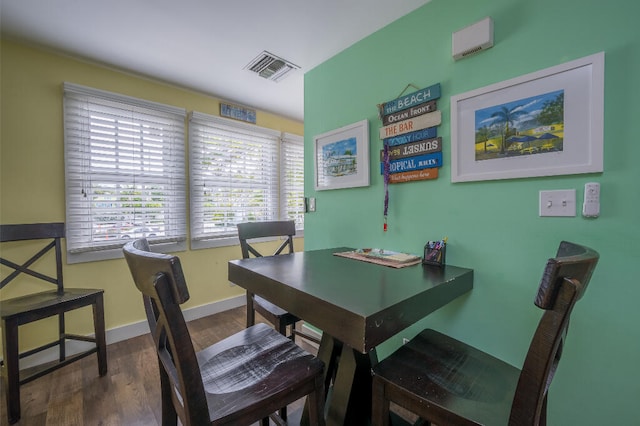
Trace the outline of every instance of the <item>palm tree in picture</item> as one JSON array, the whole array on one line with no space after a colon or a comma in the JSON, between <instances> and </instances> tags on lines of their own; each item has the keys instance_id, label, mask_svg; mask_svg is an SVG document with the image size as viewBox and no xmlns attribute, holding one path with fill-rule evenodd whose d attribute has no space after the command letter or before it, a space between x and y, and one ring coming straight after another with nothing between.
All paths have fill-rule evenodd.
<instances>
[{"instance_id":1,"label":"palm tree in picture","mask_svg":"<svg viewBox=\"0 0 640 426\"><path fill-rule=\"evenodd\" d=\"M520 105L519 105L511 109L503 106L501 109L495 112L490 116L493 118L497 118L496 124L504 124L504 127L501 128L502 132L502 141L500 150L501 154L504 154L506 150L506 140L509 135L510 125L513 125L516 119L520 116L527 113L523 110L522 110Z\"/></svg>"},{"instance_id":2,"label":"palm tree in picture","mask_svg":"<svg viewBox=\"0 0 640 426\"><path fill-rule=\"evenodd\" d=\"M484 152L486 155L487 149L487 143L489 139L490 135L490 130L485 126L484 126L476 130L476 143L481 142L485 143L484 144Z\"/></svg>"}]
</instances>

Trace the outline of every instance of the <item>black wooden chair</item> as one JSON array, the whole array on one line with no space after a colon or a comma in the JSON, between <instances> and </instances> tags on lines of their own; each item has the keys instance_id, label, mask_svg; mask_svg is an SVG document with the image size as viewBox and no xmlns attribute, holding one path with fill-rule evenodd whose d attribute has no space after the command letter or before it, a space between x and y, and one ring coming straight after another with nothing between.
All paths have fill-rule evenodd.
<instances>
[{"instance_id":1,"label":"black wooden chair","mask_svg":"<svg viewBox=\"0 0 640 426\"><path fill-rule=\"evenodd\" d=\"M428 424L447 425L508 425L512 426L545 425L548 389L561 356L572 310L575 304L584 294L599 257L598 253L588 248L562 241L555 258L548 259L534 304L544 310L521 370L473 347L433 330L426 329L374 367L373 392L373 425L386 425L389 421L389 405L393 402L416 414Z\"/></svg>"},{"instance_id":2,"label":"black wooden chair","mask_svg":"<svg viewBox=\"0 0 640 426\"><path fill-rule=\"evenodd\" d=\"M0 315L2 322L2 337L3 349L2 374L6 392L7 410L9 422L14 423L20 419L20 386L75 361L92 354L97 354L99 376L104 376L107 372L107 363L103 298L104 289L65 288L63 282L61 239L65 236L64 223L41 223L39 224L0 225L0 241L4 244L0 264L13 271L3 278L0 284L1 289L22 273L31 277L55 286L55 290L32 293L9 299L0 301ZM37 348L19 352L18 328L22 325L54 316L58 316L58 335L56 339ZM95 337L67 334L65 324L65 313L71 310L92 306ZM22 244L27 240L45 240L46 245L42 248L41 242L34 241L39 251L21 265L5 258L10 245L15 246ZM53 363L47 363L28 369L20 369L20 359L57 346L59 350L58 360ZM95 343L90 349L73 355L66 355L66 340L78 340ZM37 271L48 259L52 259L56 270L55 276Z\"/></svg>"},{"instance_id":3,"label":"black wooden chair","mask_svg":"<svg viewBox=\"0 0 640 426\"><path fill-rule=\"evenodd\" d=\"M258 324L231 336L199 352L195 352L180 306L190 298L178 256L150 253L146 238L127 243L123 250L135 284L142 294L148 321L159 361L162 399L162 425L175 425L178 416L183 425L233 425L250 424L262 419L262 424L269 424L269 415L282 424L275 411L303 397L308 396L312 424L324 425L324 412L323 363L265 324Z\"/></svg>"},{"instance_id":4,"label":"black wooden chair","mask_svg":"<svg viewBox=\"0 0 640 426\"><path fill-rule=\"evenodd\" d=\"M251 256L260 257L264 256L251 244L258 239L272 237L284 237L283 241L272 255L278 255L284 253L293 253L293 237L296 233L294 221L272 221L268 222L255 222L241 223L237 225L238 233L242 255L246 259ZM299 336L315 343L319 344L320 340L316 337L297 329L295 324L302 320L297 317L259 296L247 291L247 328L255 323L255 312L259 313L267 320L282 334L295 340L295 336ZM291 326L291 334L287 333L287 326Z\"/></svg>"}]
</instances>

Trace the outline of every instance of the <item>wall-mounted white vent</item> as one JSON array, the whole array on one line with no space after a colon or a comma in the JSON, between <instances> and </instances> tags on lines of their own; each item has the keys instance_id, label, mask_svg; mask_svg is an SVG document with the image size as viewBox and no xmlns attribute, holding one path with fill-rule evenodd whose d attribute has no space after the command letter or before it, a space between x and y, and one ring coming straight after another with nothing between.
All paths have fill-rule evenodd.
<instances>
[{"instance_id":1,"label":"wall-mounted white vent","mask_svg":"<svg viewBox=\"0 0 640 426\"><path fill-rule=\"evenodd\" d=\"M300 67L288 61L266 51L264 51L251 61L245 68L258 74L259 76L269 80L277 82L281 80L292 71L300 68Z\"/></svg>"},{"instance_id":2,"label":"wall-mounted white vent","mask_svg":"<svg viewBox=\"0 0 640 426\"><path fill-rule=\"evenodd\" d=\"M493 23L492 18L488 17L480 21L453 33L452 36L452 54L455 61L481 51L489 48L494 45L493 30Z\"/></svg>"}]
</instances>

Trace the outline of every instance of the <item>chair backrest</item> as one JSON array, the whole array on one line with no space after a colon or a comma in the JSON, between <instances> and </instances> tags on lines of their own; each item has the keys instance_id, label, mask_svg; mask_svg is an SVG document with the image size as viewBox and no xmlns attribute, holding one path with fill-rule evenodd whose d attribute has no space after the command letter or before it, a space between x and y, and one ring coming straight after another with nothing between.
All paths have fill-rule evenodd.
<instances>
[{"instance_id":1,"label":"chair backrest","mask_svg":"<svg viewBox=\"0 0 640 426\"><path fill-rule=\"evenodd\" d=\"M544 312L530 345L519 379L510 416L509 425L539 424L546 401L547 391L552 380L561 355L568 328L570 315L575 304L584 294L599 258L599 254L590 248L563 241L560 245L555 258L549 259L540 283L535 302Z\"/></svg>"},{"instance_id":2,"label":"chair backrest","mask_svg":"<svg viewBox=\"0 0 640 426\"><path fill-rule=\"evenodd\" d=\"M161 381L163 396L163 401L167 401L165 392L170 392L175 409L183 424L208 424L210 420L205 391L194 348L180 305L189 299L189 294L179 258L174 256L149 252L149 244L145 238L126 243L123 249L126 260L137 288L142 293L146 314L160 364Z\"/></svg>"},{"instance_id":3,"label":"chair backrest","mask_svg":"<svg viewBox=\"0 0 640 426\"><path fill-rule=\"evenodd\" d=\"M19 265L3 257L0 257L0 263L10 268L15 270L0 282L0 289L5 287L8 283L17 277L20 273L24 273L56 286L59 294L63 292L64 287L63 282L61 240L65 235L64 223L38 223L36 224L28 224L0 225L0 242L7 242L31 240L51 239L50 242L28 260L21 265ZM55 277L38 272L30 268L35 262L49 252L52 248L55 252L56 272Z\"/></svg>"},{"instance_id":4,"label":"chair backrest","mask_svg":"<svg viewBox=\"0 0 640 426\"><path fill-rule=\"evenodd\" d=\"M251 254L256 257L264 256L255 249L248 240L252 240L260 238L273 237L285 237L285 240L272 255L277 255L283 252L284 249L288 247L288 253L293 253L293 237L296 233L294 221L271 221L267 222L253 222L241 223L237 225L238 232L242 254L243 258L249 258Z\"/></svg>"}]
</instances>

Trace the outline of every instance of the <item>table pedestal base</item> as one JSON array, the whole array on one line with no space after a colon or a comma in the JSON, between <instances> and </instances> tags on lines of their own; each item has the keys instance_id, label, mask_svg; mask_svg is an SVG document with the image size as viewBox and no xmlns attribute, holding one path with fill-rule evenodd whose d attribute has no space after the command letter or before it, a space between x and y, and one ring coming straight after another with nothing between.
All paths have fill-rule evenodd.
<instances>
[{"instance_id":1,"label":"table pedestal base","mask_svg":"<svg viewBox=\"0 0 640 426\"><path fill-rule=\"evenodd\" d=\"M323 334L317 357L325 363L326 425L370 425L371 407L371 394L372 382L371 369L378 361L375 349L366 354L361 353L324 333ZM308 408L305 403L305 409L301 421L301 425L308 425Z\"/></svg>"}]
</instances>

